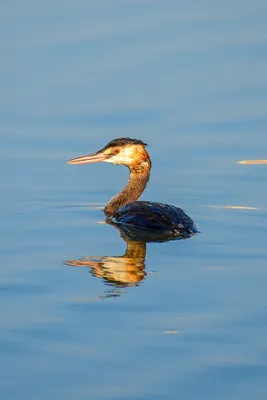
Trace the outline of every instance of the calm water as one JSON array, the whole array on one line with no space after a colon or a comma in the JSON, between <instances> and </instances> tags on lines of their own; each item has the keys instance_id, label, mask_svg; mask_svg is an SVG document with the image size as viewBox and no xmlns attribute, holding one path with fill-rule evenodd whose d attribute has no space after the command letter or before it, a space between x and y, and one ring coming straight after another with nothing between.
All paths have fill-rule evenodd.
<instances>
[{"instance_id":1,"label":"calm water","mask_svg":"<svg viewBox=\"0 0 267 400\"><path fill-rule=\"evenodd\" d=\"M240 159L267 159L267 3L263 1L194 2L145 0L75 1L5 2L1 5L1 79L0 135L1 193L0 202L1 236L0 303L1 399L57 400L106 399L152 400L161 399L267 399L267 359L266 228L267 166L238 165ZM153 166L151 180L142 198L180 205L199 225L202 233L188 240L140 245L130 243L125 258L126 245L115 228L102 223L105 217L99 208L124 185L128 174L127 169L106 164L79 166L65 165L67 159L96 150L120 135L139 138L149 143ZM65 260L74 265L82 264L86 267L70 267Z\"/></svg>"}]
</instances>

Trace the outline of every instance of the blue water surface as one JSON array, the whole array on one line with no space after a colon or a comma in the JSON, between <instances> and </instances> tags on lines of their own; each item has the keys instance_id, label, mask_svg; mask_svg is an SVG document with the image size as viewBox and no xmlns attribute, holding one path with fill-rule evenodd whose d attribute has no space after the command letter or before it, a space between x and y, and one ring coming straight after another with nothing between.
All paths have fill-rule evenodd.
<instances>
[{"instance_id":1,"label":"blue water surface","mask_svg":"<svg viewBox=\"0 0 267 400\"><path fill-rule=\"evenodd\" d=\"M221 399L236 400L267 399L267 360L266 227L267 169L265 165L241 165L239 160L267 158L267 3L263 1L205 1L115 0L22 2L14 0L2 3L0 16L1 48L0 79L0 167L1 171L0 224L1 241L0 296L1 311L0 328L0 397L4 400L85 399L104 400ZM141 199L164 202L181 206L199 225L201 233L187 240L147 244L145 248L129 243L143 257L130 259L123 257L128 246L115 228L104 223L103 206L128 180L127 168L105 164L77 166L66 165L67 159L98 150L115 137L137 137L148 143L153 165L150 182Z\"/></svg>"}]
</instances>

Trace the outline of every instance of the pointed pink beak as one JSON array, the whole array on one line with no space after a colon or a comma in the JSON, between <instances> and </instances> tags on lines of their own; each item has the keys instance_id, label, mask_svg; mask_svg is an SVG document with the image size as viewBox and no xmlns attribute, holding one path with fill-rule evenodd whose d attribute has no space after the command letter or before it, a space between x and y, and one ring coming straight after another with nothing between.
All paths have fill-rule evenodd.
<instances>
[{"instance_id":1,"label":"pointed pink beak","mask_svg":"<svg viewBox=\"0 0 267 400\"><path fill-rule=\"evenodd\" d=\"M82 164L91 163L102 162L109 158L109 155L102 153L97 152L95 153L94 153L87 155L80 156L67 161L68 164Z\"/></svg>"}]
</instances>

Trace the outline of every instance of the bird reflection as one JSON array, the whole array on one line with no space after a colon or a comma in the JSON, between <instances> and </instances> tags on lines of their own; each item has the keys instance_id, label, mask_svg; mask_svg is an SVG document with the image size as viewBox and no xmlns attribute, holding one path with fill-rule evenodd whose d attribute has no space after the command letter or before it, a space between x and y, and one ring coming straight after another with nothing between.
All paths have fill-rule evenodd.
<instances>
[{"instance_id":1,"label":"bird reflection","mask_svg":"<svg viewBox=\"0 0 267 400\"><path fill-rule=\"evenodd\" d=\"M65 261L66 265L75 266L90 267L92 275L98 278L102 278L106 283L116 287L126 287L135 286L144 279L145 274L145 266L146 244L145 242L126 241L127 248L125 254L121 256L87 256L81 259Z\"/></svg>"},{"instance_id":2,"label":"bird reflection","mask_svg":"<svg viewBox=\"0 0 267 400\"><path fill-rule=\"evenodd\" d=\"M94 277L101 278L105 283L113 288L105 297L113 297L121 294L117 289L121 288L138 286L141 281L145 278L146 274L145 269L146 247L148 242L166 242L170 240L186 239L193 235L187 235L180 234L175 237L173 235L166 235L153 231L149 232L144 230L130 228L117 225L112 219L107 218L105 222L110 225L119 230L120 234L126 245L126 250L124 255L120 256L87 256L80 259L72 260L67 260L63 263L67 265L77 267L88 267L90 272Z\"/></svg>"}]
</instances>

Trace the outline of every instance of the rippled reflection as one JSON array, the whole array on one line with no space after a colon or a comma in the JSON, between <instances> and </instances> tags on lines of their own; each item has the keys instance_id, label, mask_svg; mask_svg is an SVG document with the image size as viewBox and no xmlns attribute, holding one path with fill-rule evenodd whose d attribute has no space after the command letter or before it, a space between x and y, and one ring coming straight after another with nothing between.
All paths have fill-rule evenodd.
<instances>
[{"instance_id":1,"label":"rippled reflection","mask_svg":"<svg viewBox=\"0 0 267 400\"><path fill-rule=\"evenodd\" d=\"M146 246L148 242L165 242L171 240L176 240L189 238L191 236L179 235L168 235L161 233L138 230L127 227L120 227L115 224L110 218L106 219L106 223L111 225L120 231L120 235L126 244L126 250L124 255L120 256L86 256L82 258L74 260L67 260L64 262L66 265L78 267L89 267L91 274L95 277L103 279L105 283L117 288L137 286L142 281L146 275L145 268Z\"/></svg>"},{"instance_id":2,"label":"rippled reflection","mask_svg":"<svg viewBox=\"0 0 267 400\"><path fill-rule=\"evenodd\" d=\"M87 256L83 258L75 260L69 260L65 261L66 264L72 266L85 267L89 267L93 276L104 279L105 282L117 287L135 286L146 276L145 269L146 244L145 242L126 241L127 248L125 254L121 256Z\"/></svg>"}]
</instances>

